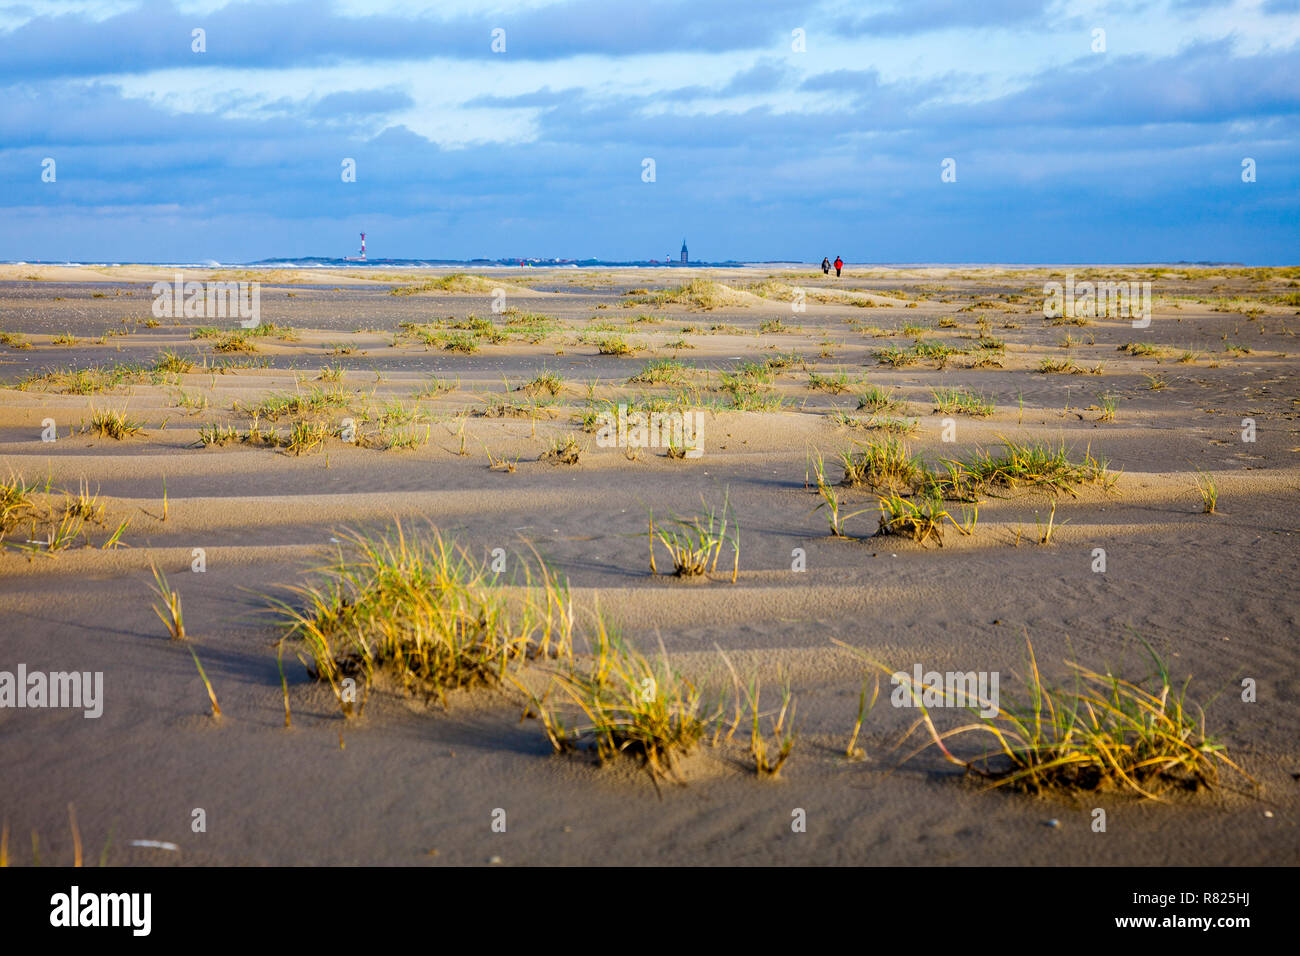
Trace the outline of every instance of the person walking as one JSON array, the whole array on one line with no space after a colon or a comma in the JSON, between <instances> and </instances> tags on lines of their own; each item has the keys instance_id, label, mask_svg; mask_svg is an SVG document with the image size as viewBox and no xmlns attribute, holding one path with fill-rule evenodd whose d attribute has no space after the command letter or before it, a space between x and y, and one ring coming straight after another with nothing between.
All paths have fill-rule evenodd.
<instances>
[{"instance_id":1,"label":"person walking","mask_svg":"<svg viewBox=\"0 0 1300 956\"><path fill-rule=\"evenodd\" d=\"M821 265L822 269L824 275L828 275L830 268L830 262L828 258L824 257Z\"/></svg>"},{"instance_id":2,"label":"person walking","mask_svg":"<svg viewBox=\"0 0 1300 956\"><path fill-rule=\"evenodd\" d=\"M842 269L844 264L840 256L837 255L834 265L837 277L840 277Z\"/></svg>"}]
</instances>

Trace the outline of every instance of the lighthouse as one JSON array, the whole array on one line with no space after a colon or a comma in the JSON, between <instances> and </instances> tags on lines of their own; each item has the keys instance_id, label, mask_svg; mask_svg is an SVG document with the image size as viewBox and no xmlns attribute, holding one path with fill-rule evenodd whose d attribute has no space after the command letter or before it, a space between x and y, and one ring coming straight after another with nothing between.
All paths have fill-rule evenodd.
<instances>
[{"instance_id":1,"label":"lighthouse","mask_svg":"<svg viewBox=\"0 0 1300 956\"><path fill-rule=\"evenodd\" d=\"M366 253L365 242L366 234L361 231L361 246L359 256L355 257L344 257L344 261L366 261Z\"/></svg>"}]
</instances>

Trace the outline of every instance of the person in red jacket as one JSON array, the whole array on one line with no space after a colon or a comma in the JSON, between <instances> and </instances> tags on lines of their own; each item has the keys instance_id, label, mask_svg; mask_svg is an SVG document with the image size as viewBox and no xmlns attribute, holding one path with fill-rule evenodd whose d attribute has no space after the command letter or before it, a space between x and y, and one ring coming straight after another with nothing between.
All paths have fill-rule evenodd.
<instances>
[{"instance_id":1,"label":"person in red jacket","mask_svg":"<svg viewBox=\"0 0 1300 956\"><path fill-rule=\"evenodd\" d=\"M841 258L837 255L834 265L837 277L840 277L842 268L844 264Z\"/></svg>"}]
</instances>

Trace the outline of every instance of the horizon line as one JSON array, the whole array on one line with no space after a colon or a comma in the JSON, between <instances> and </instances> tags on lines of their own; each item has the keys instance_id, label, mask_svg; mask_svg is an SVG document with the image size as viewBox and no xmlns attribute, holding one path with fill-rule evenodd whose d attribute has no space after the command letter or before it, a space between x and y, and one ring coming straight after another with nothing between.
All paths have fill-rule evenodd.
<instances>
[{"instance_id":1,"label":"horizon line","mask_svg":"<svg viewBox=\"0 0 1300 956\"><path fill-rule=\"evenodd\" d=\"M818 266L815 260L774 259L689 261L685 264L677 260L608 260L591 257L581 259L530 257L477 258L461 259L405 257L358 259L340 257L302 256L239 261L185 261L118 259L0 259L0 266L143 266L200 268L261 267L301 268L420 267L474 266L496 268L611 267L702 268L732 268L748 266ZM1256 264L1225 260L1153 260L1127 261L1045 261L975 260L845 261L846 265L872 268L999 267L1036 268L1058 266L1096 267L1106 266L1129 267L1178 266L1256 268L1286 268L1300 266L1300 263Z\"/></svg>"}]
</instances>

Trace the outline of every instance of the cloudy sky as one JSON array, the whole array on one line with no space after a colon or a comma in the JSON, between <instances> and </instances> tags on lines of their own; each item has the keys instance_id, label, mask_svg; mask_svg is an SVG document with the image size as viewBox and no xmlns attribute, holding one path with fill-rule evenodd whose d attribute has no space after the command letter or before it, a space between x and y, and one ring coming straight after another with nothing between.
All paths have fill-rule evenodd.
<instances>
[{"instance_id":1,"label":"cloudy sky","mask_svg":"<svg viewBox=\"0 0 1300 956\"><path fill-rule=\"evenodd\" d=\"M531 256L661 259L688 239L693 259L815 261L838 254L853 262L1106 262L1216 260L1275 265L1300 261L1300 0L823 0L523 0L519 2L310 0L288 2L43 0L0 8L0 259L242 262L271 256L351 255L365 229L371 256L450 258ZM343 160L355 160L356 182L343 182ZM1246 158L1254 160L1255 182L1242 182ZM949 158L956 181L942 181Z\"/></svg>"}]
</instances>

